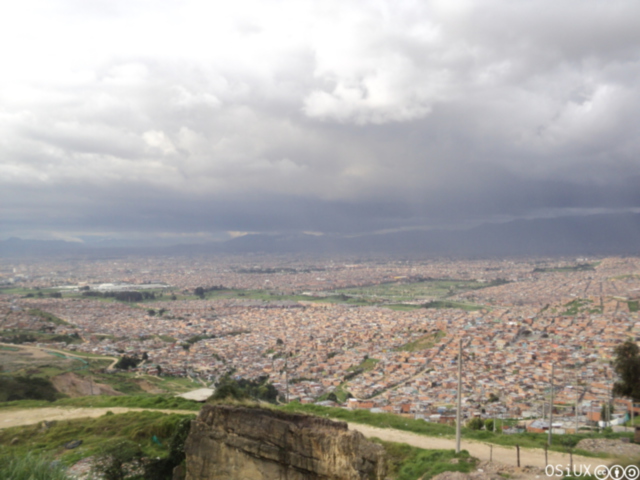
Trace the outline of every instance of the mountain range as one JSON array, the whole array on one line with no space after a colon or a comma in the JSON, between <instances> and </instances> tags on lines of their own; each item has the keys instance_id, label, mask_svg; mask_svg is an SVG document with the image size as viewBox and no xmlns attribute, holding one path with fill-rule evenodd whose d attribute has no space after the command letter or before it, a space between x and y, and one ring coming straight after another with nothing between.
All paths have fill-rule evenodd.
<instances>
[{"instance_id":1,"label":"mountain range","mask_svg":"<svg viewBox=\"0 0 640 480\"><path fill-rule=\"evenodd\" d=\"M208 254L253 254L366 255L437 256L467 257L526 256L605 255L640 254L640 214L625 213L524 220L487 224L464 230L407 231L382 234L370 234L351 237L332 235L285 234L250 234L219 243L176 245L166 247L124 246L91 246L77 242L30 240L11 238L0 242L0 256L7 257L74 255L105 256L138 254L153 255Z\"/></svg>"}]
</instances>

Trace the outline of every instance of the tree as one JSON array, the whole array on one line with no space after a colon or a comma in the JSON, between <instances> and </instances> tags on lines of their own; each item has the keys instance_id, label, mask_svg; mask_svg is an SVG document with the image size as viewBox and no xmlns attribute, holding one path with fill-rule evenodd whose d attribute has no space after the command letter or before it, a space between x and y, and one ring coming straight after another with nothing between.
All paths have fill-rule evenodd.
<instances>
[{"instance_id":1,"label":"tree","mask_svg":"<svg viewBox=\"0 0 640 480\"><path fill-rule=\"evenodd\" d=\"M484 427L484 423L482 419L478 417L474 417L468 421L466 427L472 430L480 430Z\"/></svg>"},{"instance_id":2,"label":"tree","mask_svg":"<svg viewBox=\"0 0 640 480\"><path fill-rule=\"evenodd\" d=\"M114 368L125 370L127 370L130 368L135 368L140 363L140 359L136 356L131 356L123 355L114 366Z\"/></svg>"},{"instance_id":3,"label":"tree","mask_svg":"<svg viewBox=\"0 0 640 480\"><path fill-rule=\"evenodd\" d=\"M635 402L640 402L640 350L637 344L630 340L628 340L617 346L614 351L615 357L613 364L614 370L619 377L619 381L615 382L613 388L613 395L630 398Z\"/></svg>"},{"instance_id":4,"label":"tree","mask_svg":"<svg viewBox=\"0 0 640 480\"><path fill-rule=\"evenodd\" d=\"M485 427L485 429L488 431L493 431L494 429L494 419L488 419L484 421Z\"/></svg>"},{"instance_id":5,"label":"tree","mask_svg":"<svg viewBox=\"0 0 640 480\"><path fill-rule=\"evenodd\" d=\"M194 290L194 294L202 299L204 298L205 291L204 291L203 287L198 287Z\"/></svg>"},{"instance_id":6,"label":"tree","mask_svg":"<svg viewBox=\"0 0 640 480\"><path fill-rule=\"evenodd\" d=\"M607 404L602 403L601 408L601 421L607 421L611 419L614 408L612 404L608 404L608 414L607 411Z\"/></svg>"}]
</instances>

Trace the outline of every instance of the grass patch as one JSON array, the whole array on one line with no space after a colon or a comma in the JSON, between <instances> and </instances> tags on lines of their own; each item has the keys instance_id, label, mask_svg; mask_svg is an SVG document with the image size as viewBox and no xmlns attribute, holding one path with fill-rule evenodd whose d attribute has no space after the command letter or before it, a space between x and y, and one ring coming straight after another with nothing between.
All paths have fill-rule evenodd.
<instances>
[{"instance_id":1,"label":"grass patch","mask_svg":"<svg viewBox=\"0 0 640 480\"><path fill-rule=\"evenodd\" d=\"M40 455L35 455L30 452L23 456L12 454L6 454L0 448L0 477L5 479L18 480L72 480L66 473L66 468L49 457Z\"/></svg>"},{"instance_id":2,"label":"grass patch","mask_svg":"<svg viewBox=\"0 0 640 480\"><path fill-rule=\"evenodd\" d=\"M490 282L480 282L473 280L445 279L421 279L385 283L364 287L359 287L336 290L336 292L365 299L375 302L383 301L397 303L416 301L432 298L442 298L473 290L477 290L506 283L503 279Z\"/></svg>"},{"instance_id":3,"label":"grass patch","mask_svg":"<svg viewBox=\"0 0 640 480\"><path fill-rule=\"evenodd\" d=\"M567 309L559 315L568 316L574 316L580 313L598 314L602 313L602 308L598 307L590 308L594 302L588 299L582 299L578 298L564 305Z\"/></svg>"},{"instance_id":4,"label":"grass patch","mask_svg":"<svg viewBox=\"0 0 640 480\"><path fill-rule=\"evenodd\" d=\"M351 371L351 372L355 371L364 372L372 370L375 366L380 360L373 358L365 358L359 365L355 366L355 365L348 368L347 371Z\"/></svg>"},{"instance_id":5,"label":"grass patch","mask_svg":"<svg viewBox=\"0 0 640 480\"><path fill-rule=\"evenodd\" d=\"M565 272L594 271L599 262L595 263L583 263L574 265L557 267L538 267L533 270L533 273L542 273Z\"/></svg>"},{"instance_id":6,"label":"grass patch","mask_svg":"<svg viewBox=\"0 0 640 480\"><path fill-rule=\"evenodd\" d=\"M401 311L411 311L423 308L422 305L408 304L383 304L382 307L388 308L392 310Z\"/></svg>"},{"instance_id":7,"label":"grass patch","mask_svg":"<svg viewBox=\"0 0 640 480\"><path fill-rule=\"evenodd\" d=\"M70 335L50 333L37 330L13 329L4 329L0 341L6 343L18 344L29 343L56 343L79 344L84 342L77 334Z\"/></svg>"},{"instance_id":8,"label":"grass patch","mask_svg":"<svg viewBox=\"0 0 640 480\"><path fill-rule=\"evenodd\" d=\"M467 311L476 311L486 309L486 307L481 305L462 303L464 302L458 302L443 300L437 300L426 303L421 308L431 309L429 308L442 309L459 309Z\"/></svg>"},{"instance_id":9,"label":"grass patch","mask_svg":"<svg viewBox=\"0 0 640 480\"><path fill-rule=\"evenodd\" d=\"M638 312L640 308L640 302L638 301L628 301L627 303L629 311L632 312Z\"/></svg>"},{"instance_id":10,"label":"grass patch","mask_svg":"<svg viewBox=\"0 0 640 480\"><path fill-rule=\"evenodd\" d=\"M435 333L425 335L412 342L410 342L398 348L397 350L400 351L414 352L431 348L437 344L440 340L446 336L446 333L440 330Z\"/></svg>"},{"instance_id":11,"label":"grass patch","mask_svg":"<svg viewBox=\"0 0 640 480\"><path fill-rule=\"evenodd\" d=\"M145 455L152 457L165 456L168 452L167 442L180 421L191 415L167 414L160 412L144 411L142 412L132 412L116 415L108 413L98 418L61 421L51 422L50 427L44 430L41 425L22 426L0 430L0 444L5 445L5 451L18 456L25 456L30 452L39 455L55 455L64 465L70 465L83 458L99 453L105 441L127 440L134 442L140 446ZM82 440L82 445L74 450L66 450L63 445L74 440ZM154 435L162 445L152 441Z\"/></svg>"},{"instance_id":12,"label":"grass patch","mask_svg":"<svg viewBox=\"0 0 640 480\"><path fill-rule=\"evenodd\" d=\"M69 323L61 319L50 313L41 310L36 308L32 308L27 311L28 315L36 316L40 318L45 321L53 323L57 325L69 325Z\"/></svg>"},{"instance_id":13,"label":"grass patch","mask_svg":"<svg viewBox=\"0 0 640 480\"><path fill-rule=\"evenodd\" d=\"M27 400L31 399L36 400L52 401L64 396L57 391L53 385L49 380L42 378L15 376L10 376L0 375L0 402Z\"/></svg>"},{"instance_id":14,"label":"grass patch","mask_svg":"<svg viewBox=\"0 0 640 480\"><path fill-rule=\"evenodd\" d=\"M174 337L166 335L156 335L156 337L162 341L169 343L174 343L177 341Z\"/></svg>"},{"instance_id":15,"label":"grass patch","mask_svg":"<svg viewBox=\"0 0 640 480\"><path fill-rule=\"evenodd\" d=\"M405 418L398 415L387 413L372 413L367 410L348 410L340 408L324 407L312 404L302 404L293 402L286 405L275 407L286 411L313 414L319 416L333 418L349 422L365 424L381 428L389 428L401 430L428 436L445 436L453 437L456 429L452 426ZM548 438L546 434L525 433L517 434L509 434L495 433L484 430L473 430L462 427L462 435L464 439L512 447L519 445L524 448L544 448ZM581 440L585 438L632 438L632 433L620 432L619 433L597 434L562 435L562 444L555 443L550 450L566 453L568 447L574 447ZM573 450L575 454L598 458L607 458L607 455Z\"/></svg>"},{"instance_id":16,"label":"grass patch","mask_svg":"<svg viewBox=\"0 0 640 480\"><path fill-rule=\"evenodd\" d=\"M387 454L388 473L396 480L416 480L421 479L426 480L446 471L454 471L468 473L474 469L476 461L465 449L458 454L453 450L425 450L405 444L386 442L376 438L370 440L383 446Z\"/></svg>"}]
</instances>

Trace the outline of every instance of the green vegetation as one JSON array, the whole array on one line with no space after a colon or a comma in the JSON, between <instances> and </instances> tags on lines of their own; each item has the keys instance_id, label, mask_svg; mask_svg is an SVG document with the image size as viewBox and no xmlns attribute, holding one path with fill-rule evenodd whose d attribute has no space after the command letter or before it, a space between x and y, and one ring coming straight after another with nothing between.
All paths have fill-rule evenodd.
<instances>
[{"instance_id":1,"label":"green vegetation","mask_svg":"<svg viewBox=\"0 0 640 480\"><path fill-rule=\"evenodd\" d=\"M379 303L386 302L399 303L417 301L433 298L440 298L447 297L464 292L505 284L506 280L499 279L491 282L480 282L473 280L443 279L420 278L413 281L405 279L395 282L386 283L364 287L357 287L337 290L334 292L344 294Z\"/></svg>"},{"instance_id":2,"label":"green vegetation","mask_svg":"<svg viewBox=\"0 0 640 480\"><path fill-rule=\"evenodd\" d=\"M469 473L475 466L475 461L465 449L458 454L453 450L426 450L403 444L386 442L374 437L373 441L383 446L387 452L389 473L397 480L416 480L421 479L426 480L446 471L455 471Z\"/></svg>"},{"instance_id":3,"label":"green vegetation","mask_svg":"<svg viewBox=\"0 0 640 480\"><path fill-rule=\"evenodd\" d=\"M628 301L627 303L629 311L632 312L638 312L640 308L640 302L638 301Z\"/></svg>"},{"instance_id":4,"label":"green vegetation","mask_svg":"<svg viewBox=\"0 0 640 480\"><path fill-rule=\"evenodd\" d=\"M328 400L333 401L337 403L343 403L347 401L347 399L352 398L352 395L344 388L344 384L340 384L342 385L337 386L334 390L319 397L318 401L323 401Z\"/></svg>"},{"instance_id":5,"label":"green vegetation","mask_svg":"<svg viewBox=\"0 0 640 480\"><path fill-rule=\"evenodd\" d=\"M42 320L53 323L57 325L69 325L68 322L61 319L50 313L41 310L36 308L32 308L26 312L30 315L40 317Z\"/></svg>"},{"instance_id":6,"label":"green vegetation","mask_svg":"<svg viewBox=\"0 0 640 480\"><path fill-rule=\"evenodd\" d=\"M618 377L618 381L615 382L613 388L613 394L617 396L632 398L636 402L640 401L640 349L636 343L632 340L629 340L617 346L614 350L615 358L613 362L613 367Z\"/></svg>"},{"instance_id":7,"label":"green vegetation","mask_svg":"<svg viewBox=\"0 0 640 480\"><path fill-rule=\"evenodd\" d=\"M340 408L324 407L312 404L301 404L294 401L286 405L273 407L287 411L305 413L383 428L390 428L407 431L428 436L454 436L456 430L453 426L405 418L398 415L387 413L372 413L367 410L348 410ZM473 430L463 427L462 432L463 438L473 440L507 446L519 445L524 448L544 448L548 439L547 434L524 433L507 435L484 430ZM583 438L632 438L632 433L619 432L615 433L601 434L596 437L592 434L563 434L564 445L555 444L549 449L557 451L565 452L568 447L574 447ZM606 458L607 455L574 450L575 454L586 456Z\"/></svg>"},{"instance_id":8,"label":"green vegetation","mask_svg":"<svg viewBox=\"0 0 640 480\"><path fill-rule=\"evenodd\" d=\"M484 427L484 423L482 419L478 417L474 417L467 422L466 427L471 430L480 430Z\"/></svg>"},{"instance_id":9,"label":"green vegetation","mask_svg":"<svg viewBox=\"0 0 640 480\"><path fill-rule=\"evenodd\" d=\"M144 456L152 458L165 457L170 453L169 443L176 430L185 419L191 419L194 415L165 414L161 412L143 411L116 415L108 413L98 418L48 422L44 428L40 425L29 425L0 430L0 441L7 453L17 456L25 456L30 452L36 455L54 455L63 465L70 465L83 458L99 454L104 450L105 444L126 441L133 442L139 446ZM76 449L66 449L65 444L75 440L82 440L82 444Z\"/></svg>"},{"instance_id":10,"label":"green vegetation","mask_svg":"<svg viewBox=\"0 0 640 480\"><path fill-rule=\"evenodd\" d=\"M599 307L589 308L593 303L593 301L588 299L582 299L578 298L564 305L567 309L559 315L568 316L574 316L578 314L601 314L603 309Z\"/></svg>"},{"instance_id":11,"label":"green vegetation","mask_svg":"<svg viewBox=\"0 0 640 480\"><path fill-rule=\"evenodd\" d=\"M227 373L216 385L216 389L213 395L206 401L216 402L223 401L227 399L238 400L244 400L248 399L259 400L275 403L278 396L278 391L268 380L269 376L262 376L255 380L251 380L242 378L238 379L234 379Z\"/></svg>"},{"instance_id":12,"label":"green vegetation","mask_svg":"<svg viewBox=\"0 0 640 480\"><path fill-rule=\"evenodd\" d=\"M372 358L366 357L360 364L356 366L352 366L348 368L348 371L353 372L359 371L360 373L372 370L379 361L379 359Z\"/></svg>"},{"instance_id":13,"label":"green vegetation","mask_svg":"<svg viewBox=\"0 0 640 480\"><path fill-rule=\"evenodd\" d=\"M5 454L0 449L0 478L14 480L70 480L66 473L66 468L62 465L45 456L32 454L30 452L25 455Z\"/></svg>"},{"instance_id":14,"label":"green vegetation","mask_svg":"<svg viewBox=\"0 0 640 480\"><path fill-rule=\"evenodd\" d=\"M168 343L172 343L176 342L176 339L173 337L166 335L157 335L157 338L163 341Z\"/></svg>"},{"instance_id":15,"label":"green vegetation","mask_svg":"<svg viewBox=\"0 0 640 480\"><path fill-rule=\"evenodd\" d=\"M431 348L435 346L440 340L446 336L446 333L440 330L439 331L429 334L423 336L414 341L408 343L398 348L399 352L400 351L414 352Z\"/></svg>"},{"instance_id":16,"label":"green vegetation","mask_svg":"<svg viewBox=\"0 0 640 480\"><path fill-rule=\"evenodd\" d=\"M124 354L113 367L122 370L128 370L129 368L133 368L137 367L142 360L137 357L137 355L129 356Z\"/></svg>"},{"instance_id":17,"label":"green vegetation","mask_svg":"<svg viewBox=\"0 0 640 480\"><path fill-rule=\"evenodd\" d=\"M50 381L46 379L30 377L0 375L0 402L23 400L36 400L53 401L64 396L58 392Z\"/></svg>"},{"instance_id":18,"label":"green vegetation","mask_svg":"<svg viewBox=\"0 0 640 480\"><path fill-rule=\"evenodd\" d=\"M464 302L458 302L442 300L434 300L436 301L431 301L423 305L422 308L431 309L429 308L444 309L461 309L467 311L474 311L486 309L487 307L481 305L462 303Z\"/></svg>"},{"instance_id":19,"label":"green vegetation","mask_svg":"<svg viewBox=\"0 0 640 480\"><path fill-rule=\"evenodd\" d=\"M0 338L0 342L16 344L31 343L57 343L61 342L71 344L84 343L77 333L69 335L62 335L44 332L39 330L9 329L4 329Z\"/></svg>"},{"instance_id":20,"label":"green vegetation","mask_svg":"<svg viewBox=\"0 0 640 480\"><path fill-rule=\"evenodd\" d=\"M103 408L120 407L154 409L191 410L195 412L199 411L201 407L200 403L170 395L148 395L114 396L91 396L72 398L64 398L53 401L34 400L12 401L0 403L0 409L7 408L16 408L20 409L29 408L56 407L82 407Z\"/></svg>"},{"instance_id":21,"label":"green vegetation","mask_svg":"<svg viewBox=\"0 0 640 480\"><path fill-rule=\"evenodd\" d=\"M590 271L595 270L595 267L600 263L598 262L594 263L583 263L574 265L557 267L538 267L533 270L533 273L542 273L563 272L567 272Z\"/></svg>"}]
</instances>

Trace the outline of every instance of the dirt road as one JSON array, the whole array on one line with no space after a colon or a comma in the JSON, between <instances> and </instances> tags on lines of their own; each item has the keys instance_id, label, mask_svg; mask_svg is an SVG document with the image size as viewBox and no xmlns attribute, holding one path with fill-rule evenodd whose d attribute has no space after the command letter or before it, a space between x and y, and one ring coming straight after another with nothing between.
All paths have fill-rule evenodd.
<instances>
[{"instance_id":1,"label":"dirt road","mask_svg":"<svg viewBox=\"0 0 640 480\"><path fill-rule=\"evenodd\" d=\"M455 440L448 438L430 437L392 429L378 428L349 422L349 428L359 431L368 437L377 437L381 440L404 443L426 449L455 449ZM493 450L491 454L491 447L487 444L471 441L466 441L462 439L461 448L468 451L473 457L489 461L491 456L493 461L513 466L517 466L517 457L516 448L493 445ZM545 457L544 450L538 449L530 449L520 448L521 466L533 466L541 468L545 468ZM611 459L600 459L573 455L573 465L591 466L591 471L598 465L611 463ZM548 464L555 465L569 466L570 462L569 455L556 452L548 451Z\"/></svg>"},{"instance_id":2,"label":"dirt road","mask_svg":"<svg viewBox=\"0 0 640 480\"><path fill-rule=\"evenodd\" d=\"M52 407L14 410L10 409L0 411L0 429L23 425L35 424L45 420L49 421L102 416L108 411L118 414L133 411L160 411L166 413L196 414L197 412L185 410L163 410L136 408L115 407L107 408ZM368 437L378 437L382 440L403 443L426 449L455 449L455 440L449 438L429 437L398 430L378 428L349 422L349 428L359 431ZM516 449L494 445L491 453L491 447L487 444L463 440L461 446L473 456L481 460L497 462L512 466L517 466ZM545 458L544 451L540 449L526 449L522 448L520 452L521 466L533 466L541 468L545 468ZM589 466L592 472L597 465L612 463L611 459L599 459L573 455L573 465ZM549 464L567 466L570 464L569 455L550 451L548 455Z\"/></svg>"}]
</instances>

